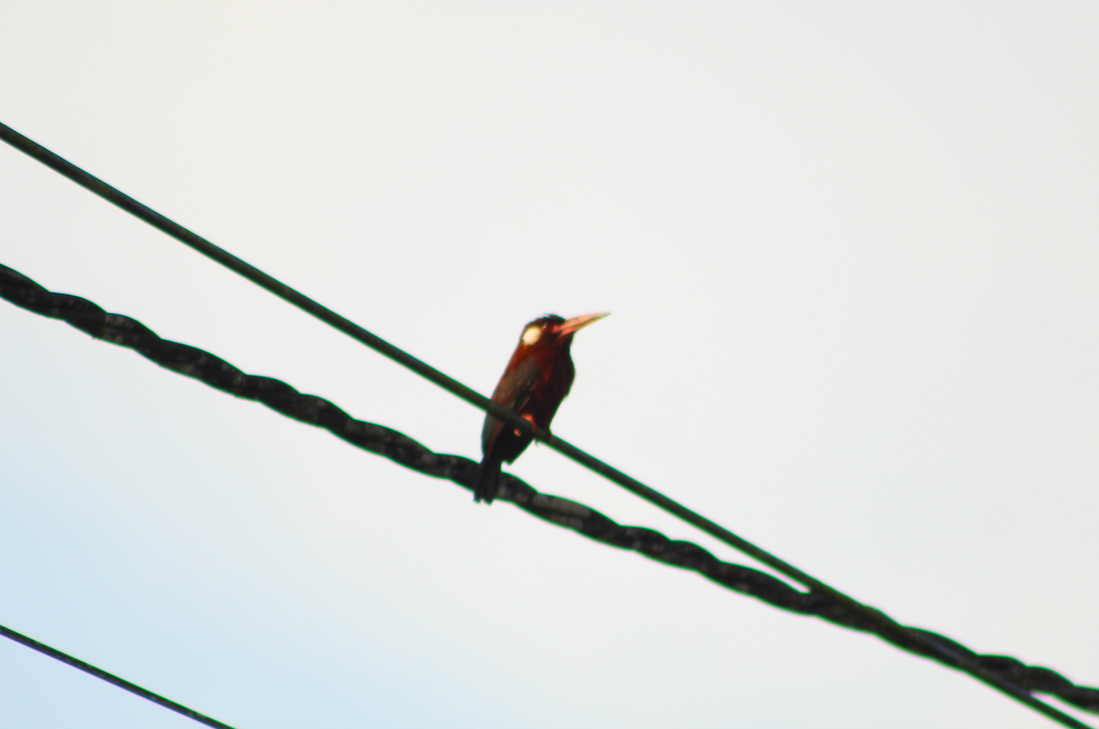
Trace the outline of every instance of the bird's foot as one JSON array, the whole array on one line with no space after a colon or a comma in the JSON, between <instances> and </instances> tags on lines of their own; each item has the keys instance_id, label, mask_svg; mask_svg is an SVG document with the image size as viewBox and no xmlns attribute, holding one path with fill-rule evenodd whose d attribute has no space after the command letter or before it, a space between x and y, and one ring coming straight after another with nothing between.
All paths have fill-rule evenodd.
<instances>
[{"instance_id":1,"label":"bird's foot","mask_svg":"<svg viewBox=\"0 0 1099 729\"><path fill-rule=\"evenodd\" d=\"M534 416L529 414L520 415L531 424L532 430L536 430L537 426L534 420ZM516 436L521 436L525 434L522 431L516 428L514 432Z\"/></svg>"}]
</instances>

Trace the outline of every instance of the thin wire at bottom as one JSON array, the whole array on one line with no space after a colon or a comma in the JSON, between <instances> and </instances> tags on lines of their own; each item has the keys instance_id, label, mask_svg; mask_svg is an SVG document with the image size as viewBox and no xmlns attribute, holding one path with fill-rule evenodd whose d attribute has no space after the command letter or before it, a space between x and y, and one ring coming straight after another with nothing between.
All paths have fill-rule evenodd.
<instances>
[{"instance_id":1,"label":"thin wire at bottom","mask_svg":"<svg viewBox=\"0 0 1099 729\"><path fill-rule=\"evenodd\" d=\"M176 702L56 649L6 627L0 625L0 634L7 638L114 685L147 700L160 705L195 721L217 729L234 729L231 726Z\"/></svg>"}]
</instances>

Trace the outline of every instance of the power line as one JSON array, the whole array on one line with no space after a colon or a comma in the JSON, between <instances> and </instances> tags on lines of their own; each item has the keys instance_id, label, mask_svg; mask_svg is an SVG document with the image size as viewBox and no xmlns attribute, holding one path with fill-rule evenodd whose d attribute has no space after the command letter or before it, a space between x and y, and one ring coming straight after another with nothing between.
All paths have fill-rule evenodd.
<instances>
[{"instance_id":1,"label":"power line","mask_svg":"<svg viewBox=\"0 0 1099 729\"><path fill-rule=\"evenodd\" d=\"M1052 669L1030 666L1008 656L979 655L953 640L926 630L901 626L904 638L881 629L881 620L868 620L864 611L853 611L816 591L802 592L769 574L740 565L722 562L704 548L689 542L672 540L655 530L622 525L581 503L542 493L506 472L501 479L501 499L511 502L539 518L608 545L637 552L656 561L697 572L720 585L787 611L816 616L840 626L878 635L898 647L968 673L973 665L1009 684L1046 709L1049 717L1069 727L1088 726L1025 693L1031 691L1052 694L1079 708L1099 713L1099 689L1077 686ZM247 374L212 354L190 346L165 340L136 320L117 314L110 314L90 301L75 296L52 293L24 276L0 264L0 296L18 306L49 317L61 319L92 336L132 349L155 363L237 397L260 402L290 418L325 429L353 445L430 476L447 479L472 490L478 463L460 456L436 453L396 430L355 419L329 401L316 396L303 394L280 380ZM945 650L927 650L928 643Z\"/></svg>"},{"instance_id":2,"label":"power line","mask_svg":"<svg viewBox=\"0 0 1099 729\"><path fill-rule=\"evenodd\" d=\"M534 428L530 422L276 279L148 207L0 122L0 137L9 144L87 189L285 300L497 418L545 443L557 451L644 499L820 594L878 624L882 634L894 642L916 641L927 651L940 654L943 660L967 667L966 672L979 680L1052 718L1051 709L1010 683L955 654L948 648L907 630L880 611L865 605L679 503L543 429Z\"/></svg>"},{"instance_id":3,"label":"power line","mask_svg":"<svg viewBox=\"0 0 1099 729\"><path fill-rule=\"evenodd\" d=\"M912 634L880 611L865 605L631 477L544 430L535 428L528 421L276 279L148 207L0 122L0 136L9 144L112 203L348 335L512 426L532 435L552 448L655 505L815 591L879 624L883 633L895 641L917 641L927 650L940 653L944 659L965 665L965 657L954 654L947 648ZM1051 709L1011 684L973 664L966 669L975 678L1047 715Z\"/></svg>"},{"instance_id":4,"label":"power line","mask_svg":"<svg viewBox=\"0 0 1099 729\"><path fill-rule=\"evenodd\" d=\"M50 657L74 667L95 677L119 687L140 697L169 709L202 724L219 729L233 729L233 727L180 704L63 652L39 642L27 636L0 625L0 635L1 635Z\"/></svg>"}]
</instances>

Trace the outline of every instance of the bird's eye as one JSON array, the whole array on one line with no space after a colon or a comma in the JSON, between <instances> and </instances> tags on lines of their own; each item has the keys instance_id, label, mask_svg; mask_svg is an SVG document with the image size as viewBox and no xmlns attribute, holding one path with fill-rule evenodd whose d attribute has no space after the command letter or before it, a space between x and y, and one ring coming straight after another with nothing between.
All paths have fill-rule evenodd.
<instances>
[{"instance_id":1,"label":"bird's eye","mask_svg":"<svg viewBox=\"0 0 1099 729\"><path fill-rule=\"evenodd\" d=\"M542 333L542 329L538 326L528 326L523 333L521 339L524 344L532 345L538 341Z\"/></svg>"}]
</instances>

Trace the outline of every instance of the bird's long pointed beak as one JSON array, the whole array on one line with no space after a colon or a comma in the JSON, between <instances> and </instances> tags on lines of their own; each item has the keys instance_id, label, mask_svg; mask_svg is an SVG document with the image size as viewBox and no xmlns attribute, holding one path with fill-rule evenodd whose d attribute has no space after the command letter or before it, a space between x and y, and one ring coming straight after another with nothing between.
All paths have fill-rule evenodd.
<instances>
[{"instance_id":1,"label":"bird's long pointed beak","mask_svg":"<svg viewBox=\"0 0 1099 729\"><path fill-rule=\"evenodd\" d=\"M558 335L564 335L571 334L597 321L610 315L609 313L596 313L578 316L571 318L562 323L558 328Z\"/></svg>"}]
</instances>

